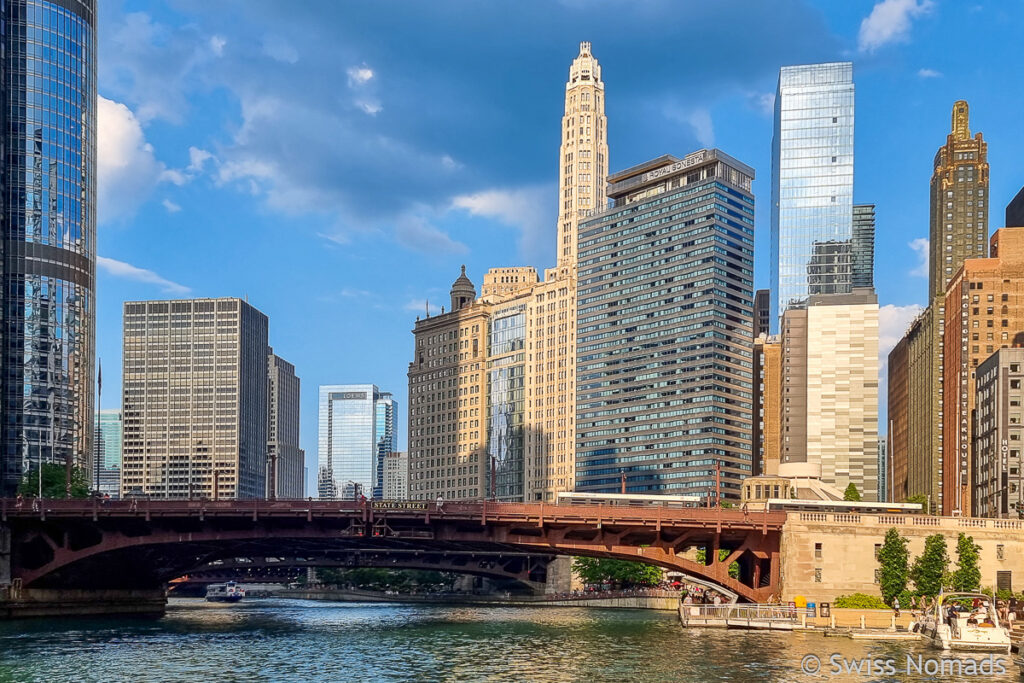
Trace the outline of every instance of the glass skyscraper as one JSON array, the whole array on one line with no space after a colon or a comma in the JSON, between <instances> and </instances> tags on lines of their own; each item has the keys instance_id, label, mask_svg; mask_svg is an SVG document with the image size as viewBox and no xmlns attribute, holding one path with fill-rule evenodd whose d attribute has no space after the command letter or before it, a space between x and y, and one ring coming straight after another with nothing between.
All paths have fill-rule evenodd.
<instances>
[{"instance_id":1,"label":"glass skyscraper","mask_svg":"<svg viewBox=\"0 0 1024 683\"><path fill-rule=\"evenodd\" d=\"M120 480L122 456L122 419L120 410L99 410L97 414L96 428L94 439L94 465L95 470L93 483L97 485L97 490L114 498L120 498Z\"/></svg>"},{"instance_id":2,"label":"glass skyscraper","mask_svg":"<svg viewBox=\"0 0 1024 683\"><path fill-rule=\"evenodd\" d=\"M771 285L773 308L772 331L778 331L779 318L788 306L804 301L812 294L848 293L852 285L853 253L854 91L852 62L782 67L780 71L775 106L772 150Z\"/></svg>"},{"instance_id":3,"label":"glass skyscraper","mask_svg":"<svg viewBox=\"0 0 1024 683\"><path fill-rule=\"evenodd\" d=\"M378 495L383 486L383 458L378 454L395 450L398 405L392 395L371 384L321 385L319 394L318 481L318 496L322 499L350 499L360 494L368 496Z\"/></svg>"},{"instance_id":4,"label":"glass skyscraper","mask_svg":"<svg viewBox=\"0 0 1024 683\"><path fill-rule=\"evenodd\" d=\"M577 335L576 490L618 493L624 476L626 492L713 495L719 465L723 496L738 498L741 479L751 475L753 276L754 222L753 169L717 150L700 150L681 159L667 155L609 177L608 195L615 205L580 225Z\"/></svg>"},{"instance_id":5,"label":"glass skyscraper","mask_svg":"<svg viewBox=\"0 0 1024 683\"><path fill-rule=\"evenodd\" d=\"M0 335L0 494L12 495L23 472L41 461L64 463L69 456L91 473L93 401L96 186L96 45L94 0L1 0L0 5L0 164L0 196L3 202L0 265L2 308Z\"/></svg>"}]
</instances>

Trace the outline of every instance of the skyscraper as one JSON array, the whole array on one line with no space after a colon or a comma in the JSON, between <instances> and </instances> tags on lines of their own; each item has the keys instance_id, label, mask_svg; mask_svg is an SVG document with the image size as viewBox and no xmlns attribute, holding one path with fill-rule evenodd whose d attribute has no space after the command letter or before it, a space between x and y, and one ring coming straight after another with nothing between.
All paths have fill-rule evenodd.
<instances>
[{"instance_id":1,"label":"skyscraper","mask_svg":"<svg viewBox=\"0 0 1024 683\"><path fill-rule=\"evenodd\" d=\"M874 288L874 282L875 204L859 204L853 206L853 227L851 253L851 287Z\"/></svg>"},{"instance_id":2,"label":"skyscraper","mask_svg":"<svg viewBox=\"0 0 1024 683\"><path fill-rule=\"evenodd\" d=\"M558 241L558 268L574 270L577 262L577 230L580 219L593 210L601 210L606 202L605 181L608 169L607 123L605 114L604 85L601 76L601 66L591 52L591 42L581 42L578 56L572 62L566 87L560 151Z\"/></svg>"},{"instance_id":3,"label":"skyscraper","mask_svg":"<svg viewBox=\"0 0 1024 683\"><path fill-rule=\"evenodd\" d=\"M122 420L120 410L99 410L97 416L96 427L93 444L94 448L94 476L92 484L102 493L117 499L120 495L120 488L122 436Z\"/></svg>"},{"instance_id":4,"label":"skyscraper","mask_svg":"<svg viewBox=\"0 0 1024 683\"><path fill-rule=\"evenodd\" d=\"M300 416L300 380L295 374L295 366L278 356L270 349L268 355L268 399L267 454L269 462L268 473L269 477L267 497L302 498L305 490L304 452L299 446Z\"/></svg>"},{"instance_id":5,"label":"skyscraper","mask_svg":"<svg viewBox=\"0 0 1024 683\"><path fill-rule=\"evenodd\" d=\"M615 205L580 225L577 352L576 487L580 491L618 492L622 475L628 492L708 495L715 488L715 466L720 463L723 496L738 498L742 479L751 474L752 328L754 218L753 169L718 150L705 148L681 159L666 155L610 176L608 193Z\"/></svg>"},{"instance_id":6,"label":"skyscraper","mask_svg":"<svg viewBox=\"0 0 1024 683\"><path fill-rule=\"evenodd\" d=\"M1001 348L977 366L977 377L972 454L972 464L975 498L974 508L976 516L1019 519L1024 517L1024 464L1022 460L1022 442L1024 427L1021 422L1021 406L1024 401L1024 348Z\"/></svg>"},{"instance_id":7,"label":"skyscraper","mask_svg":"<svg viewBox=\"0 0 1024 683\"><path fill-rule=\"evenodd\" d=\"M122 374L123 446L122 494L139 493L161 498L209 497L214 498L262 498L266 495L268 403L268 317L242 299L233 298L124 302L123 312L123 370Z\"/></svg>"},{"instance_id":8,"label":"skyscraper","mask_svg":"<svg viewBox=\"0 0 1024 683\"><path fill-rule=\"evenodd\" d=\"M762 334L766 335L770 334L771 325L770 321L773 314L773 310L771 304L771 292L767 289L760 289L755 292L753 307L754 323L754 327L752 336L755 340Z\"/></svg>"},{"instance_id":9,"label":"skyscraper","mask_svg":"<svg viewBox=\"0 0 1024 683\"><path fill-rule=\"evenodd\" d=\"M379 468L384 464L378 457L378 444L384 439L394 439L397 404L390 393L380 391L375 384L321 385L319 396L319 430L318 449L319 461L318 494L321 499L350 499L355 495L371 496L375 491ZM386 417L382 420L377 417L383 413Z\"/></svg>"},{"instance_id":10,"label":"skyscraper","mask_svg":"<svg viewBox=\"0 0 1024 683\"><path fill-rule=\"evenodd\" d=\"M929 294L932 299L945 293L950 279L965 259L985 257L988 234L988 208L989 166L987 160L987 146L980 131L972 137L969 125L969 104L961 99L953 104L952 129L945 144L936 152L930 191L930 225Z\"/></svg>"},{"instance_id":11,"label":"skyscraper","mask_svg":"<svg viewBox=\"0 0 1024 683\"><path fill-rule=\"evenodd\" d=\"M811 294L847 293L851 286L851 251L853 208L854 139L854 88L851 62L782 67L780 71L776 97L772 148L771 285L773 305L772 330L778 330L779 318L789 305L803 301Z\"/></svg>"},{"instance_id":12,"label":"skyscraper","mask_svg":"<svg viewBox=\"0 0 1024 683\"><path fill-rule=\"evenodd\" d=\"M378 499L383 496L385 459L388 454L395 451L396 443L397 403L390 393L383 393L375 406L375 430L376 446L374 472L373 497Z\"/></svg>"},{"instance_id":13,"label":"skyscraper","mask_svg":"<svg viewBox=\"0 0 1024 683\"><path fill-rule=\"evenodd\" d=\"M0 5L0 125L0 148L2 213L0 353L0 495L12 495L23 472L42 461L64 463L68 458L92 473L95 332L96 186L96 25L94 0L8 0Z\"/></svg>"}]
</instances>

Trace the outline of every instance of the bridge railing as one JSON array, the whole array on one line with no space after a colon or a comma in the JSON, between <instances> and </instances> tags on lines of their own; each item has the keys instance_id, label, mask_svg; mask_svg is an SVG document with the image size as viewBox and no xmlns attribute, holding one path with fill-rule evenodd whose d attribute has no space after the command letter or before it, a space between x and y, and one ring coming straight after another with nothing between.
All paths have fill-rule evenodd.
<instances>
[{"instance_id":1,"label":"bridge railing","mask_svg":"<svg viewBox=\"0 0 1024 683\"><path fill-rule=\"evenodd\" d=\"M710 622L743 623L761 622L786 623L795 623L799 621L800 612L797 608L786 605L742 604L715 605L695 604L690 605L682 604L680 608L680 616L684 623L691 622L697 623Z\"/></svg>"}]
</instances>

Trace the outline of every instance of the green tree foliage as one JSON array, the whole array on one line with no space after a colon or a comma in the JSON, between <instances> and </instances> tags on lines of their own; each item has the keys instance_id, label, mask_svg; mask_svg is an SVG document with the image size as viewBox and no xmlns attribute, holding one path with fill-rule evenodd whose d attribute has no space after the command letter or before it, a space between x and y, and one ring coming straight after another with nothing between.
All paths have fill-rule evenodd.
<instances>
[{"instance_id":1,"label":"green tree foliage","mask_svg":"<svg viewBox=\"0 0 1024 683\"><path fill-rule=\"evenodd\" d=\"M42 494L44 498L66 498L66 467L60 464L52 463L43 463L42 472ZM39 492L39 472L38 467L34 467L23 475L22 479L16 492L26 497L37 497ZM76 467L72 469L71 484L71 498L87 498L90 493L90 487L83 469Z\"/></svg>"},{"instance_id":2,"label":"green tree foliage","mask_svg":"<svg viewBox=\"0 0 1024 683\"><path fill-rule=\"evenodd\" d=\"M638 562L610 559L582 557L573 558L572 568L585 584L600 584L609 583L616 584L622 587L656 586L662 580L662 570L658 567Z\"/></svg>"},{"instance_id":3,"label":"green tree foliage","mask_svg":"<svg viewBox=\"0 0 1024 683\"><path fill-rule=\"evenodd\" d=\"M862 500L861 496L853 482L851 482L847 487L844 492L844 501L852 501L859 502Z\"/></svg>"},{"instance_id":4,"label":"green tree foliage","mask_svg":"<svg viewBox=\"0 0 1024 683\"><path fill-rule=\"evenodd\" d=\"M911 496L907 497L905 501L907 503L916 503L920 505L922 510L926 513L931 513L927 508L928 501L928 497L923 494L918 494Z\"/></svg>"},{"instance_id":5,"label":"green tree foliage","mask_svg":"<svg viewBox=\"0 0 1024 683\"><path fill-rule=\"evenodd\" d=\"M836 598L833 604L834 608L871 609L886 609L887 605L882 599L877 596L860 593L855 593L848 595L843 595Z\"/></svg>"},{"instance_id":6,"label":"green tree foliage","mask_svg":"<svg viewBox=\"0 0 1024 683\"><path fill-rule=\"evenodd\" d=\"M936 596L941 591L943 579L947 572L949 561L944 537L939 533L926 538L924 551L914 562L910 572L911 577L915 583L916 591L919 595Z\"/></svg>"},{"instance_id":7,"label":"green tree foliage","mask_svg":"<svg viewBox=\"0 0 1024 683\"><path fill-rule=\"evenodd\" d=\"M907 547L908 540L900 535L896 528L890 528L887 532L883 544L878 553L878 559L880 566L880 576L879 580L882 597L886 604L891 605L894 598L900 595L906 588L909 572L908 566L909 560L909 555Z\"/></svg>"},{"instance_id":8,"label":"green tree foliage","mask_svg":"<svg viewBox=\"0 0 1024 683\"><path fill-rule=\"evenodd\" d=\"M738 562L734 561L729 565L728 572L730 577L737 580L739 577L740 568ZM704 548L698 548L696 552L696 561L700 564L706 564L706 552ZM721 562L728 558L730 551L727 549L719 549L719 561Z\"/></svg>"},{"instance_id":9,"label":"green tree foliage","mask_svg":"<svg viewBox=\"0 0 1024 683\"><path fill-rule=\"evenodd\" d=\"M972 537L959 533L957 548L957 567L950 577L950 586L957 591L976 591L980 585L979 551L981 546L976 545Z\"/></svg>"}]
</instances>

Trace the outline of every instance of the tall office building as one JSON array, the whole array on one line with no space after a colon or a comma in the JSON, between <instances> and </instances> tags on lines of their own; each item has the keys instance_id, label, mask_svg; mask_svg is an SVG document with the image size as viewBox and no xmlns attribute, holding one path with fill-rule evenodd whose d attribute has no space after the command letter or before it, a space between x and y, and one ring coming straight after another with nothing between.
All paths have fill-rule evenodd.
<instances>
[{"instance_id":1,"label":"tall office building","mask_svg":"<svg viewBox=\"0 0 1024 683\"><path fill-rule=\"evenodd\" d=\"M94 450L93 469L94 473L92 483L98 491L113 498L120 498L120 493L122 434L122 420L120 410L101 410L97 412L95 433L93 443Z\"/></svg>"},{"instance_id":2,"label":"tall office building","mask_svg":"<svg viewBox=\"0 0 1024 683\"><path fill-rule=\"evenodd\" d=\"M976 394L973 424L972 465L975 497L974 512L977 517L1024 518L1024 463L1022 459L1022 439L1024 435L1021 414L1024 403L1024 348L1000 348L978 365L976 372Z\"/></svg>"},{"instance_id":3,"label":"tall office building","mask_svg":"<svg viewBox=\"0 0 1024 683\"><path fill-rule=\"evenodd\" d=\"M775 106L772 149L771 284L773 306L772 329L777 331L779 319L788 306L802 302L812 294L848 293L852 285L853 193L854 159L854 88L851 62L782 67L780 71Z\"/></svg>"},{"instance_id":4,"label":"tall office building","mask_svg":"<svg viewBox=\"0 0 1024 683\"><path fill-rule=\"evenodd\" d=\"M96 210L96 27L95 0L8 0L0 4L0 194L3 235L0 241L0 408L0 495L12 495L23 473L42 462L64 463L70 459L92 476L94 409Z\"/></svg>"},{"instance_id":5,"label":"tall office building","mask_svg":"<svg viewBox=\"0 0 1024 683\"><path fill-rule=\"evenodd\" d=\"M908 430L909 417L907 404L909 391L909 338L905 335L896 345L888 356L887 372L887 399L888 411L886 467L886 480L887 502L904 502L908 494L908 461L904 458L900 459L891 457L894 450L906 454L909 437Z\"/></svg>"},{"instance_id":6,"label":"tall office building","mask_svg":"<svg viewBox=\"0 0 1024 683\"><path fill-rule=\"evenodd\" d=\"M490 305L476 299L476 291L463 266L462 272L451 287L449 312L417 319L414 328L414 359L409 365L408 495L411 500L434 500L439 494L446 499L480 498L488 495L487 475L490 464L487 451L488 426L487 407L488 384L487 349L489 330Z\"/></svg>"},{"instance_id":7,"label":"tall office building","mask_svg":"<svg viewBox=\"0 0 1024 683\"><path fill-rule=\"evenodd\" d=\"M990 241L991 258L967 258L947 285L943 351L943 430L942 474L944 494L942 504L943 514L979 514L974 502L973 464L971 458L977 366L999 349L1024 346L1024 227L997 229Z\"/></svg>"},{"instance_id":8,"label":"tall office building","mask_svg":"<svg viewBox=\"0 0 1024 683\"><path fill-rule=\"evenodd\" d=\"M766 335L770 334L772 313L771 298L771 292L767 289L760 289L755 292L753 307L753 320L754 324L753 337L755 340L763 334Z\"/></svg>"},{"instance_id":9,"label":"tall office building","mask_svg":"<svg viewBox=\"0 0 1024 683\"><path fill-rule=\"evenodd\" d=\"M753 367L754 373L752 427L752 472L754 476L761 475L777 476L780 459L781 442L782 392L782 345L778 336L767 336L763 334L754 340L753 351Z\"/></svg>"},{"instance_id":10,"label":"tall office building","mask_svg":"<svg viewBox=\"0 0 1024 683\"><path fill-rule=\"evenodd\" d=\"M566 87L559 164L559 172L558 265L561 269L574 270L577 263L577 232L580 219L595 210L602 210L606 202L605 179L608 172L607 122L605 114L604 85L601 76L601 66L592 54L590 42L581 42L578 56L572 62Z\"/></svg>"},{"instance_id":11,"label":"tall office building","mask_svg":"<svg viewBox=\"0 0 1024 683\"><path fill-rule=\"evenodd\" d=\"M321 385L319 395L319 428L318 451L319 460L318 493L320 499L350 499L359 495L371 496L375 491L378 478L378 470L383 464L378 457L378 445L382 439L394 439L397 404L390 393L380 391L376 385L369 384ZM386 417L382 420L377 419L382 412Z\"/></svg>"},{"instance_id":12,"label":"tall office building","mask_svg":"<svg viewBox=\"0 0 1024 683\"><path fill-rule=\"evenodd\" d=\"M383 472L384 470L382 497L386 500L408 500L408 454L404 452L391 452L386 455L384 459Z\"/></svg>"},{"instance_id":13,"label":"tall office building","mask_svg":"<svg viewBox=\"0 0 1024 683\"><path fill-rule=\"evenodd\" d=\"M1024 227L1024 188L1022 188L1007 206L1005 213L1005 227Z\"/></svg>"},{"instance_id":14,"label":"tall office building","mask_svg":"<svg viewBox=\"0 0 1024 683\"><path fill-rule=\"evenodd\" d=\"M944 412L944 379L946 374L944 350L945 325L947 317L946 292L949 280L967 258L985 257L985 241L988 234L989 170L986 145L980 132L971 136L969 125L969 109L966 102L958 101L953 105L951 130L934 157L930 188L929 306L912 324L905 335L907 342L906 400L889 406L890 420L907 421L907 439L889 442L889 450L894 472L906 472L906 496L926 496L931 502L932 510L949 512L958 504L948 497L945 482L953 473L942 468L945 456ZM898 487L893 489L896 503L904 500ZM900 359L890 355L890 367Z\"/></svg>"},{"instance_id":15,"label":"tall office building","mask_svg":"<svg viewBox=\"0 0 1024 683\"><path fill-rule=\"evenodd\" d=\"M876 500L878 488L878 304L873 289L865 288L846 294L812 295L803 305L788 308L782 319L782 442L779 474L783 476L814 476L842 491L852 482L866 500Z\"/></svg>"},{"instance_id":16,"label":"tall office building","mask_svg":"<svg viewBox=\"0 0 1024 683\"><path fill-rule=\"evenodd\" d=\"M268 317L242 299L233 298L125 302L123 309L123 365L122 380L123 446L122 494L137 493L163 498L202 496L213 498L263 498L266 492L267 456Z\"/></svg>"},{"instance_id":17,"label":"tall office building","mask_svg":"<svg viewBox=\"0 0 1024 683\"><path fill-rule=\"evenodd\" d=\"M383 496L384 480L384 462L387 455L396 449L397 403L390 393L383 393L375 406L375 435L376 439L375 450L374 478L372 494L377 500Z\"/></svg>"},{"instance_id":18,"label":"tall office building","mask_svg":"<svg viewBox=\"0 0 1024 683\"><path fill-rule=\"evenodd\" d=\"M267 456L269 461L267 498L302 498L305 491L305 479L304 452L299 446L300 418L300 380L295 374L295 366L278 356L270 349L267 357L268 369L268 397Z\"/></svg>"},{"instance_id":19,"label":"tall office building","mask_svg":"<svg viewBox=\"0 0 1024 683\"><path fill-rule=\"evenodd\" d=\"M851 287L874 288L874 251L875 229L875 204L858 204L853 206L853 214L851 249Z\"/></svg>"},{"instance_id":20,"label":"tall office building","mask_svg":"<svg viewBox=\"0 0 1024 683\"><path fill-rule=\"evenodd\" d=\"M738 498L741 479L751 474L752 327L754 198L751 191L754 170L718 150L704 149L680 159L667 155L610 176L608 193L615 205L580 225L577 359L576 488L581 491L618 492L623 474L627 492L709 495L714 489L716 464L721 465L722 494Z\"/></svg>"}]
</instances>

